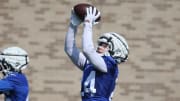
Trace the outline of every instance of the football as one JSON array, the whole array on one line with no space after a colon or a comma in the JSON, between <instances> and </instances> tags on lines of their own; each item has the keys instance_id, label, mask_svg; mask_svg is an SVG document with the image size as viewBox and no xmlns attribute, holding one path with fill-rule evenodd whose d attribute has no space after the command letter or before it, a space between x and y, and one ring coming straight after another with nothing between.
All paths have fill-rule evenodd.
<instances>
[{"instance_id":1,"label":"football","mask_svg":"<svg viewBox=\"0 0 180 101\"><path fill-rule=\"evenodd\" d=\"M79 3L81 4L76 4L73 8L74 11L77 16L78 16L83 22L86 15L86 8L91 6L94 7L93 5L85 3ZM100 16L94 21L99 22L101 20L101 16ZM97 9L97 11L98 11L98 10Z\"/></svg>"}]
</instances>

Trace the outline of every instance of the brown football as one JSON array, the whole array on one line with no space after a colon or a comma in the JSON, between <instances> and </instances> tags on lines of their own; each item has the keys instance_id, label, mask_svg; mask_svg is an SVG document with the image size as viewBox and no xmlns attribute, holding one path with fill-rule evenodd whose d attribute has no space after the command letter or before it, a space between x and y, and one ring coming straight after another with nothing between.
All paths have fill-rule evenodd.
<instances>
[{"instance_id":1,"label":"brown football","mask_svg":"<svg viewBox=\"0 0 180 101\"><path fill-rule=\"evenodd\" d=\"M79 3L81 4L76 4L73 8L76 15L77 15L83 22L86 15L86 8L91 6L94 7L93 5L85 3ZM100 16L94 21L99 22L101 20L101 16ZM98 11L98 10L97 9L97 11Z\"/></svg>"}]
</instances>

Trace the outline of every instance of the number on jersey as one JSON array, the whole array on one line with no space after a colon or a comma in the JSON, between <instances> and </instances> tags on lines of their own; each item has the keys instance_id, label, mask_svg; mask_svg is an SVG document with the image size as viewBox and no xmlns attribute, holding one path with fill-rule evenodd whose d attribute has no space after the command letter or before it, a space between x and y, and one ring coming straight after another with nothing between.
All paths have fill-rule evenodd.
<instances>
[{"instance_id":1,"label":"number on jersey","mask_svg":"<svg viewBox=\"0 0 180 101\"><path fill-rule=\"evenodd\" d=\"M87 93L94 93L92 94L96 93L95 84L95 76L96 72L95 71L91 71L91 72L84 83L84 92ZM89 87L87 86L90 85Z\"/></svg>"}]
</instances>

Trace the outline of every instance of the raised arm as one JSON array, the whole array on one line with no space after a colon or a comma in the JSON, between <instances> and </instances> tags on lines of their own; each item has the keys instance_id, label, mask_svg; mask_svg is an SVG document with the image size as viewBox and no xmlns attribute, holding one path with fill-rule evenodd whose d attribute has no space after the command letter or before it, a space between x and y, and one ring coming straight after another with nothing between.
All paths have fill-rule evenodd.
<instances>
[{"instance_id":1,"label":"raised arm","mask_svg":"<svg viewBox=\"0 0 180 101\"><path fill-rule=\"evenodd\" d=\"M86 58L80 51L77 47L75 41L75 37L77 32L77 28L80 23L81 23L80 21L73 12L73 9L72 11L70 24L68 30L66 34L65 41L64 49L66 53L72 61L79 69L83 70L84 65L86 60Z\"/></svg>"},{"instance_id":2,"label":"raised arm","mask_svg":"<svg viewBox=\"0 0 180 101\"><path fill-rule=\"evenodd\" d=\"M92 28L95 22L95 19L99 17L100 13L99 11L97 15L96 12L96 8L89 7L88 9L87 7L87 16L85 18L84 24L83 35L82 40L83 52L86 57L87 57L91 64L92 63L95 67L95 68L103 72L107 72L107 67L104 60L101 56L101 55L97 53L93 43L92 32Z\"/></svg>"}]
</instances>

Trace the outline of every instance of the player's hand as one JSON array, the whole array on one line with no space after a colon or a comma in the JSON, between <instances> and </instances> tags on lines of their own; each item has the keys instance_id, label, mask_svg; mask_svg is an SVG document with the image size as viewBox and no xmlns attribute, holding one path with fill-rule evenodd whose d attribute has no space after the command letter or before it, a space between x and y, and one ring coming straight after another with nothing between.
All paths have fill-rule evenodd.
<instances>
[{"instance_id":1,"label":"player's hand","mask_svg":"<svg viewBox=\"0 0 180 101\"><path fill-rule=\"evenodd\" d=\"M93 25L97 24L99 23L94 21L100 16L100 12L98 11L97 10L95 7L88 7L87 9L86 7L86 12L87 14L85 18L85 21L83 22L88 22L92 24Z\"/></svg>"},{"instance_id":2,"label":"player's hand","mask_svg":"<svg viewBox=\"0 0 180 101\"><path fill-rule=\"evenodd\" d=\"M70 21L73 26L77 26L81 24L82 21L80 21L82 20L78 18L76 14L75 14L73 9L72 8Z\"/></svg>"}]
</instances>

